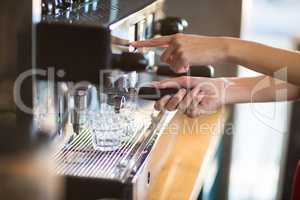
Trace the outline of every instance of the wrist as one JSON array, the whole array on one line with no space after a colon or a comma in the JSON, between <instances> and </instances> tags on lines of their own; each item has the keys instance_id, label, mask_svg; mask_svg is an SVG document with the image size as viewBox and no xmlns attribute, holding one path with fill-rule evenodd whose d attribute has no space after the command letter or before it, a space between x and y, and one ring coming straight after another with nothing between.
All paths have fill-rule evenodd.
<instances>
[{"instance_id":1,"label":"wrist","mask_svg":"<svg viewBox=\"0 0 300 200\"><path fill-rule=\"evenodd\" d=\"M228 78L221 77L219 78L208 78L208 83L212 93L213 93L218 100L221 105L232 104L232 98L233 97L229 96L232 91L229 92L229 88L231 90L234 83L230 80L232 79Z\"/></svg>"},{"instance_id":2,"label":"wrist","mask_svg":"<svg viewBox=\"0 0 300 200\"><path fill-rule=\"evenodd\" d=\"M249 86L249 83L245 82L243 78L223 78L224 82L224 104L230 104L241 103L250 102L251 100L251 83Z\"/></svg>"},{"instance_id":3,"label":"wrist","mask_svg":"<svg viewBox=\"0 0 300 200\"><path fill-rule=\"evenodd\" d=\"M235 85L234 81L229 78L217 78L220 83L220 92L221 102L223 105L232 104L234 103L233 92L235 93L238 91L234 91L234 85Z\"/></svg>"}]
</instances>

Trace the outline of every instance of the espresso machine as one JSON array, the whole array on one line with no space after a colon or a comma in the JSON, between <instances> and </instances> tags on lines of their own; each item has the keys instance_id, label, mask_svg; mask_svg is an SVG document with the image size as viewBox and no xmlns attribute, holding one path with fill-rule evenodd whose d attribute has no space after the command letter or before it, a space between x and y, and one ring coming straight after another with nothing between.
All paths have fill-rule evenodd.
<instances>
[{"instance_id":1,"label":"espresso machine","mask_svg":"<svg viewBox=\"0 0 300 200\"><path fill-rule=\"evenodd\" d=\"M185 74L176 74L167 66L159 62L157 53L160 49L135 49L128 44L132 41L148 39L161 35L169 35L183 32L187 25L186 20L176 17L165 17L163 11L164 0L130 0L124 1L109 0L33 0L31 14L31 28L21 34L23 41L30 41L32 60L26 65L33 67L21 68L20 76L30 70L30 79L23 82L21 97L33 111L29 113L20 108L19 117L29 134L36 137L39 144L46 144L54 147L53 158L57 164L56 169L57 175L65 177L65 199L146 199L150 188L168 155L168 151L173 141L161 141L161 135L175 114L174 112L158 112L153 110L154 101L167 94L174 95L179 89L158 89L151 87L151 82L173 76L188 75L209 77L213 75L213 68L208 66L191 67L190 71ZM95 149L92 143L93 139L89 125L89 114L91 110L95 113L102 109L102 103L113 109L106 117L121 115L126 112L142 125L136 128L135 133L126 138L118 148L108 151L103 151Z\"/></svg>"}]
</instances>

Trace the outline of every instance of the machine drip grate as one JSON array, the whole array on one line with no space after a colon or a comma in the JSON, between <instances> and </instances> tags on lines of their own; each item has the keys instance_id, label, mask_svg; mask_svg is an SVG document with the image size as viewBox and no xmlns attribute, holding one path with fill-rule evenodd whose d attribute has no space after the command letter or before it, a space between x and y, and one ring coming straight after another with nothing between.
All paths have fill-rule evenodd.
<instances>
[{"instance_id":1,"label":"machine drip grate","mask_svg":"<svg viewBox=\"0 0 300 200\"><path fill-rule=\"evenodd\" d=\"M91 131L87 128L85 129L70 142L64 145L54 156L55 161L57 165L56 170L59 175L72 176L87 177L118 180L123 182L139 167L139 163L141 163L148 154L151 148L159 136L163 129L173 117L173 114L169 113L160 113L148 123L146 123L138 129L131 136L126 142L124 142L120 148L114 151L98 151L93 148Z\"/></svg>"}]
</instances>

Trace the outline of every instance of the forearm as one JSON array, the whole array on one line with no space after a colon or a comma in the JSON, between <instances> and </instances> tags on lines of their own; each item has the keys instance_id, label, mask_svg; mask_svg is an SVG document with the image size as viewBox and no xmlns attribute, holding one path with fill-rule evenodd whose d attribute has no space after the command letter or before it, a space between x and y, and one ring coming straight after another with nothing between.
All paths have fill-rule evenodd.
<instances>
[{"instance_id":1,"label":"forearm","mask_svg":"<svg viewBox=\"0 0 300 200\"><path fill-rule=\"evenodd\" d=\"M228 78L228 83L225 90L226 104L242 103L259 102L285 101L294 100L298 99L300 97L299 93L299 89L296 85L289 84L283 81L266 76L256 76L258 77L242 78Z\"/></svg>"},{"instance_id":2,"label":"forearm","mask_svg":"<svg viewBox=\"0 0 300 200\"><path fill-rule=\"evenodd\" d=\"M232 63L244 66L251 69L264 74L272 76L277 72L282 69L287 68L287 81L296 85L300 85L300 52L279 49L256 43L232 38L224 38L227 42L227 60Z\"/></svg>"}]
</instances>

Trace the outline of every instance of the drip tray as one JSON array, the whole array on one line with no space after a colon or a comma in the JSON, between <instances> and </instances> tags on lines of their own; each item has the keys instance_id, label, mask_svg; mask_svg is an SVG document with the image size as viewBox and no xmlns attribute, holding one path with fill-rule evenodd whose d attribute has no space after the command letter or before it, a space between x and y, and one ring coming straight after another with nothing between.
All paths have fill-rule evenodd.
<instances>
[{"instance_id":1,"label":"drip tray","mask_svg":"<svg viewBox=\"0 0 300 200\"><path fill-rule=\"evenodd\" d=\"M142 126L125 142L122 145L118 150L106 152L93 149L92 135L89 129L85 129L69 143L64 145L54 156L55 162L57 163L56 170L59 175L85 177L116 180L122 182L126 182L130 176L137 172L139 167L140 167L153 147L163 130L173 117L175 113L167 112L169 113L157 113L156 116L152 116L152 120Z\"/></svg>"}]
</instances>

